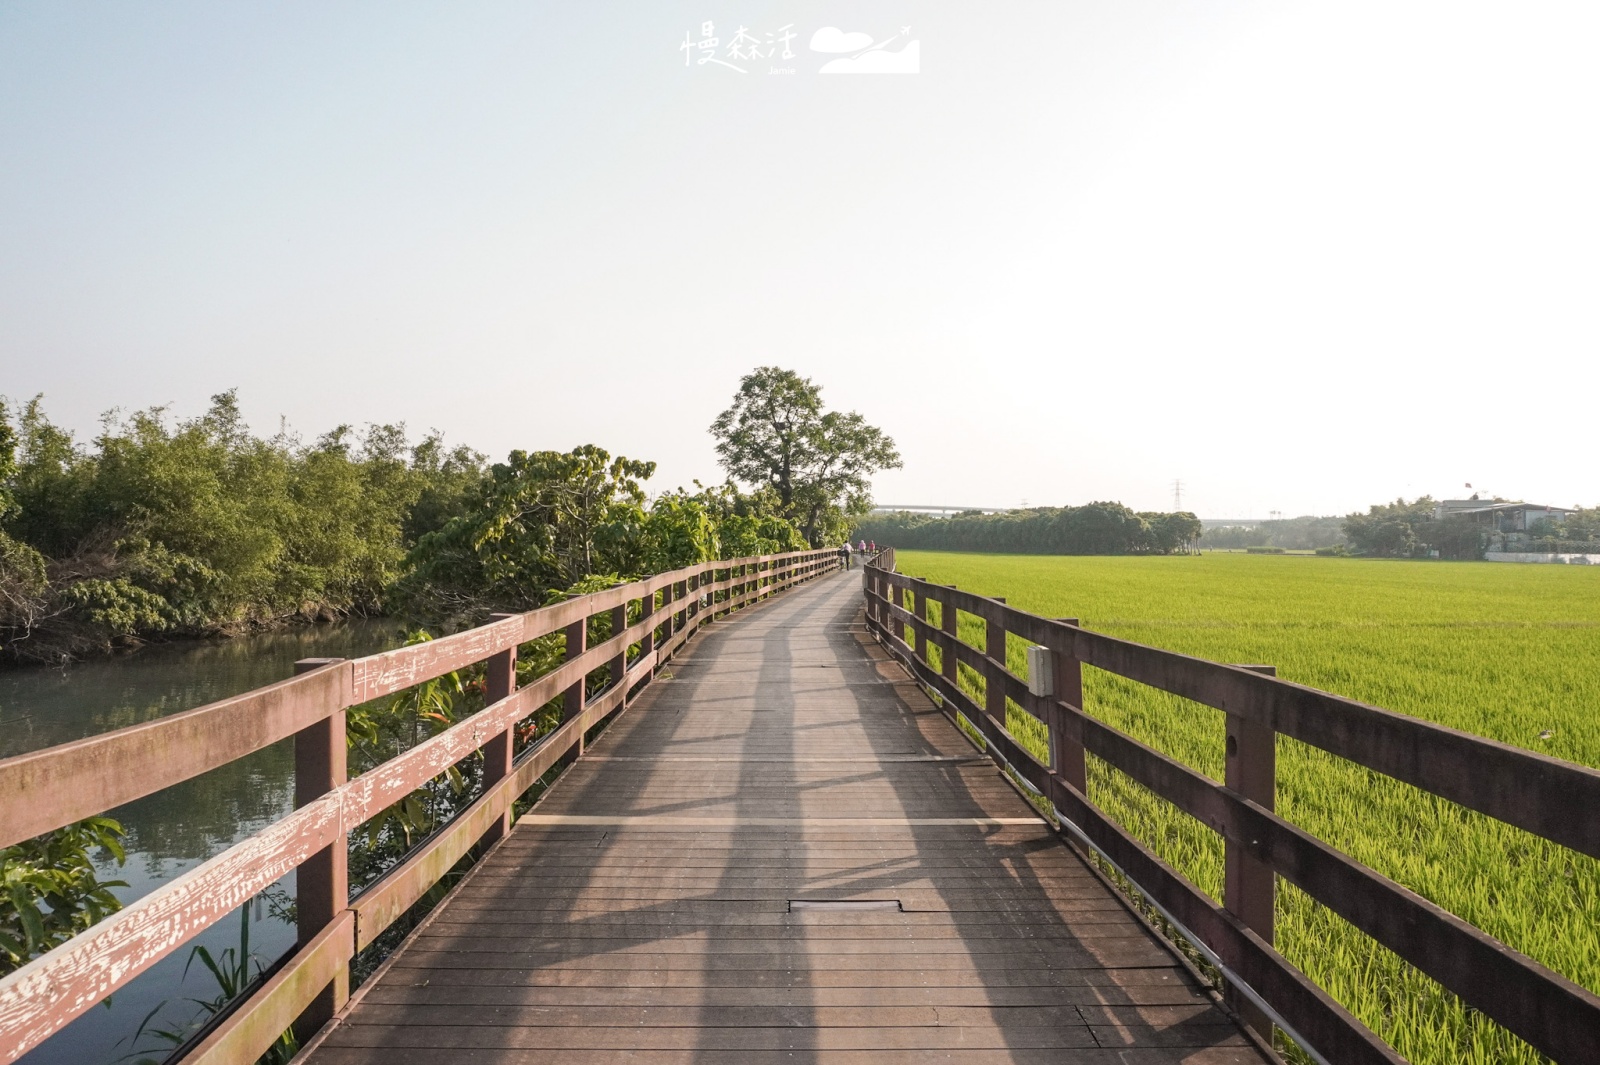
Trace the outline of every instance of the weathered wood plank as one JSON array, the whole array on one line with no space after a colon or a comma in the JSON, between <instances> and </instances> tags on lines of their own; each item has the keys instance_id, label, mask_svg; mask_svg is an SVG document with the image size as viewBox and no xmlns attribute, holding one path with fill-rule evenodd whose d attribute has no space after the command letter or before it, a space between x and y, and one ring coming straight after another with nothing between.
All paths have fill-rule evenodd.
<instances>
[{"instance_id":1,"label":"weathered wood plank","mask_svg":"<svg viewBox=\"0 0 1600 1065\"><path fill-rule=\"evenodd\" d=\"M343 834L492 740L551 698L572 680L622 654L660 619L645 619L521 690L372 772L345 784L147 896L78 937L0 980L0 1026L9 1038L0 1048L0 1064L11 1061L314 854L343 841ZM615 608L705 569L694 567L495 623L426 644L321 668L250 693L129 729L0 762L0 785L9 791L3 835L9 844L161 789L288 737L359 701L387 694L516 647L529 628L550 622ZM615 685L533 751L459 822L385 880L366 908L372 921L401 911L431 885L425 879L477 825L475 820L500 814L585 731L622 706L627 685ZM320 976L337 949L322 945L267 991L258 992L231 1027L255 1033L269 1028L305 982ZM350 918L340 916L313 943L337 941ZM132 763L146 768L140 775L120 771Z\"/></svg>"},{"instance_id":2,"label":"weathered wood plank","mask_svg":"<svg viewBox=\"0 0 1600 1065\"><path fill-rule=\"evenodd\" d=\"M1086 745L1090 751L1246 849L1248 853L1555 1060L1567 1063L1600 1060L1600 998L1409 890L1339 852L1283 818L1159 752L1075 711L1080 717Z\"/></svg>"},{"instance_id":3,"label":"weathered wood plank","mask_svg":"<svg viewBox=\"0 0 1600 1065\"><path fill-rule=\"evenodd\" d=\"M0 1028L8 1037L0 1049L0 1062L12 1061L209 926L226 917L315 852L342 838L339 795L335 794L304 807L208 861L0 980Z\"/></svg>"},{"instance_id":4,"label":"weathered wood plank","mask_svg":"<svg viewBox=\"0 0 1600 1065\"><path fill-rule=\"evenodd\" d=\"M181 1059L188 1065L231 1065L258 1060L291 1025L322 987L333 981L354 955L354 915L347 909L302 948L252 996L249 1009L233 1013Z\"/></svg>"},{"instance_id":5,"label":"weathered wood plank","mask_svg":"<svg viewBox=\"0 0 1600 1065\"><path fill-rule=\"evenodd\" d=\"M1571 763L1242 668L1159 649L1028 614L991 599L935 585L925 585L936 598L943 596L963 611L998 620L1021 637L1070 655L1089 665L1269 726L1277 731L1593 857L1600 857L1600 819L1582 814L1600 807L1600 770ZM900 624L915 616L882 599L880 607Z\"/></svg>"},{"instance_id":6,"label":"weathered wood plank","mask_svg":"<svg viewBox=\"0 0 1600 1065\"><path fill-rule=\"evenodd\" d=\"M4 795L4 818L0 825L1 848L157 792L275 743L351 704L351 664L344 663L167 717L0 761L0 795Z\"/></svg>"},{"instance_id":7,"label":"weathered wood plank","mask_svg":"<svg viewBox=\"0 0 1600 1065\"><path fill-rule=\"evenodd\" d=\"M316 1065L359 1047L349 1034L406 1031L407 1037L370 1041L371 1061L413 1060L412 1040L461 1060L508 1061L542 1052L562 1058L602 1045L610 1059L672 1061L670 1048L761 1047L772 1032L807 1031L831 1046L855 1032L886 1046L935 1044L953 1061L978 1062L993 1048L1015 1061L1014 1043L980 1047L948 1038L951 1032L1016 1029L1053 1054L1101 1047L1080 1009L1109 1004L1149 1013L1097 1013L1107 1040L1129 1036L1135 1056L1183 1042L1184 1053L1226 1047L1254 1065L1264 1062L1175 959L992 770L974 765L970 746L908 684L886 685L878 664L836 640L859 600L852 581L782 600L735 625L699 626L732 607L765 599L767 569L692 573L679 606L685 623L653 651L683 655L597 743L598 758L577 761L400 953L309 1058ZM791 902L898 897L902 909L788 911ZM495 1042L494 1032L543 1032L543 1042ZM709 749L725 752L709 762L656 762ZM926 1028L928 1040L876 1035Z\"/></svg>"},{"instance_id":8,"label":"weathered wood plank","mask_svg":"<svg viewBox=\"0 0 1600 1065\"><path fill-rule=\"evenodd\" d=\"M438 882L483 835L485 831L567 751L573 747L584 732L622 704L623 691L614 689L586 706L580 715L567 721L513 767L512 774L498 782L434 838L351 903L357 917L357 949L363 949Z\"/></svg>"}]
</instances>

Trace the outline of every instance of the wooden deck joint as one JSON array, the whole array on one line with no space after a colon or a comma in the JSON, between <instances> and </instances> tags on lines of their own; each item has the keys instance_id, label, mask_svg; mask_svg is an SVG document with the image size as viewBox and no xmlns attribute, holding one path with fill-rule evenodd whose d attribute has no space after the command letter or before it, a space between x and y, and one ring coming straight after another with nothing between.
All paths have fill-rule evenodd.
<instances>
[{"instance_id":1,"label":"wooden deck joint","mask_svg":"<svg viewBox=\"0 0 1600 1065\"><path fill-rule=\"evenodd\" d=\"M1042 817L954 817L932 818L892 817L777 817L743 816L721 817L656 815L589 815L532 813L519 818L518 825L570 825L647 828L652 827L687 827L736 829L746 827L850 827L873 828L962 826L967 827L993 827L1013 825L1046 825Z\"/></svg>"}]
</instances>

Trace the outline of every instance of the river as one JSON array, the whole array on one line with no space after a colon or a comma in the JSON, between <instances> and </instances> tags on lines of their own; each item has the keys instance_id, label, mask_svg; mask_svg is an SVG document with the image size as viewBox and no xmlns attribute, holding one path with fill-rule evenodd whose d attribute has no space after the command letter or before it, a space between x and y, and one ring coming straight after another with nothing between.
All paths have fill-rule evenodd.
<instances>
[{"instance_id":1,"label":"river","mask_svg":"<svg viewBox=\"0 0 1600 1065\"><path fill-rule=\"evenodd\" d=\"M128 654L76 664L64 669L34 667L0 672L0 757L24 753L176 713L290 676L295 660L311 657L357 657L400 645L404 638L397 624L385 621L353 621L228 640L149 646ZM126 905L291 811L293 794L293 740L286 740L214 771L109 812L127 829L127 863L119 869L108 858L100 863L103 875L129 882L115 892ZM170 1049L152 1030L184 1026L200 1012L191 1000L216 997L216 979L198 962L183 976L191 951L187 947L170 956L20 1060L29 1065L105 1065L162 1059ZM250 949L265 965L293 945L294 930L261 905L205 931L193 941L216 955L239 944L241 919L249 921ZM144 1037L135 1044L134 1033L154 1009Z\"/></svg>"}]
</instances>

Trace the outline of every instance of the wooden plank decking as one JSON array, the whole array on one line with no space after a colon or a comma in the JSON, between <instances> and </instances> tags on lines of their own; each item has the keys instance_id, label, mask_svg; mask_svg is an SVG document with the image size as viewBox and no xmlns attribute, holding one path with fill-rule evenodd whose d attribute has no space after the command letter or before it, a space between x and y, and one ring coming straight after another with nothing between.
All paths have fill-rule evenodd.
<instances>
[{"instance_id":1,"label":"wooden plank decking","mask_svg":"<svg viewBox=\"0 0 1600 1065\"><path fill-rule=\"evenodd\" d=\"M707 631L585 755L355 999L310 1057L314 1065L587 1062L1075 1062L1112 1065L1266 1062L1172 956L863 634L858 573L819 580ZM871 909L790 908L805 901L879 902Z\"/></svg>"}]
</instances>

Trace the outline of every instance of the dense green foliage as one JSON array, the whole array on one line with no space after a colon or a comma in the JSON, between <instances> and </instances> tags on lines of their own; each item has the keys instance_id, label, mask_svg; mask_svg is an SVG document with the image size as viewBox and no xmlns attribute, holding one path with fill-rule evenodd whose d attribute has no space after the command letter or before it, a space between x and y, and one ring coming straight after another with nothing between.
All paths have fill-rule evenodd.
<instances>
[{"instance_id":1,"label":"dense green foliage","mask_svg":"<svg viewBox=\"0 0 1600 1065\"><path fill-rule=\"evenodd\" d=\"M1438 564L1216 553L1191 558L1077 559L899 552L897 569L982 594L1007 596L1012 606L1046 616L1080 616L1086 627L1213 660L1276 664L1281 677L1570 761L1600 768L1600 670L1600 571L1593 567ZM1591 990L1600 991L1600 863L1299 743L1278 740L1278 811L1317 836ZM1276 940L1286 956L1418 1065L1537 1063L1539 1055L1303 894L1280 881ZM1085 670L1085 710L1215 778L1223 775L1223 714L1090 668ZM1091 757L1092 799L1213 897L1222 897L1223 855L1219 836ZM1042 726L1012 704L1007 727L1041 753ZM982 621L963 615L958 624L966 643L984 647ZM1012 637L1008 657L1013 672L1026 676L1024 644ZM981 692L981 680L961 666L963 686Z\"/></svg>"},{"instance_id":2,"label":"dense green foliage","mask_svg":"<svg viewBox=\"0 0 1600 1065\"><path fill-rule=\"evenodd\" d=\"M492 611L528 609L635 577L713 559L797 551L807 545L773 488L745 495L732 485L644 496L654 465L583 446L569 452L516 452L493 466L468 448L447 448L436 433L410 445L402 426L340 427L307 445L285 432L264 440L247 431L232 392L216 396L204 416L174 423L159 409L107 421L89 448L50 422L36 397L16 417L0 402L0 649L11 659L57 661L152 637L222 633L294 619L380 611L401 613L445 631L480 622ZM0 867L0 956L12 968L100 919L119 905L87 857L91 846L122 853L115 824L95 819L7 849ZM352 772L369 769L483 707L482 677L449 675L348 715ZM351 874L357 884L372 881L475 796L481 783L481 758L474 756L380 814L352 841ZM517 664L524 677L548 671L565 653L560 634L523 646ZM551 703L526 723L522 740L529 743L556 725L559 709ZM610 619L592 620L591 638L608 638ZM243 947L228 972L249 966ZM588 683L607 683L604 667Z\"/></svg>"},{"instance_id":3,"label":"dense green foliage","mask_svg":"<svg viewBox=\"0 0 1600 1065\"><path fill-rule=\"evenodd\" d=\"M400 575L411 543L460 508L468 491L481 479L482 457L462 447L447 451L436 434L410 447L401 426L373 426L360 435L343 425L307 445L285 432L264 440L246 430L232 392L215 396L206 414L173 424L159 408L107 421L91 447L82 447L48 420L37 398L22 409L13 455L0 454L7 503L0 532L0 637L9 656L38 660L81 656L132 638L238 630L296 616L323 616L378 610L388 585Z\"/></svg>"},{"instance_id":4,"label":"dense green foliage","mask_svg":"<svg viewBox=\"0 0 1600 1065\"><path fill-rule=\"evenodd\" d=\"M851 519L865 515L870 508L870 476L879 470L899 468L902 462L893 440L858 414L824 411L820 386L792 371L762 366L743 378L731 404L711 425L719 459L731 478L775 493L779 515L799 525L811 546L839 543L848 532Z\"/></svg>"},{"instance_id":5,"label":"dense green foliage","mask_svg":"<svg viewBox=\"0 0 1600 1065\"><path fill-rule=\"evenodd\" d=\"M1355 553L1377 557L1408 558L1438 553L1438 558L1462 560L1482 558L1486 544L1485 530L1479 525L1458 517L1439 520L1434 517L1435 501L1426 495L1410 503L1401 498L1390 504L1373 505L1366 514L1350 514L1343 525L1346 536Z\"/></svg>"},{"instance_id":6,"label":"dense green foliage","mask_svg":"<svg viewBox=\"0 0 1600 1065\"><path fill-rule=\"evenodd\" d=\"M774 553L805 545L774 489L744 495L732 486L666 493L649 502L642 487L655 464L611 456L593 445L562 451L515 452L492 467L468 447L447 448L437 433L411 444L402 425L375 425L360 434L343 425L307 445L285 431L266 439L248 432L232 392L217 395L205 415L174 423L160 408L111 419L87 448L50 422L37 398L24 406L15 424L0 404L0 651L12 659L59 661L142 639L239 631L292 619L398 611L447 629L482 620L493 609L526 609L594 574L638 575L720 557Z\"/></svg>"},{"instance_id":7,"label":"dense green foliage","mask_svg":"<svg viewBox=\"0 0 1600 1065\"><path fill-rule=\"evenodd\" d=\"M40 837L0 849L0 959L0 975L16 969L31 958L60 944L121 907L110 889L126 886L122 881L98 879L91 853L104 848L119 865L124 859L121 825L108 818L94 817Z\"/></svg>"},{"instance_id":8,"label":"dense green foliage","mask_svg":"<svg viewBox=\"0 0 1600 1065\"><path fill-rule=\"evenodd\" d=\"M1579 508L1560 522L1545 521L1535 522L1530 534L1537 539L1546 538L1553 540L1591 544L1600 543L1600 507Z\"/></svg>"},{"instance_id":9,"label":"dense green foliage","mask_svg":"<svg viewBox=\"0 0 1600 1065\"><path fill-rule=\"evenodd\" d=\"M409 572L395 587L397 605L413 616L441 620L450 627L486 616L491 609L526 610L543 604L550 591L565 590L600 574L617 579L668 570L719 558L778 553L806 546L794 525L781 517L771 491L747 496L730 487L665 493L648 505L640 483L654 472L654 464L617 457L587 445L569 453L513 451L506 463L494 464L460 513L437 531L423 536L407 560Z\"/></svg>"},{"instance_id":10,"label":"dense green foliage","mask_svg":"<svg viewBox=\"0 0 1600 1065\"><path fill-rule=\"evenodd\" d=\"M967 512L944 518L905 512L872 515L859 521L852 536L899 548L938 550L1077 555L1167 554L1189 550L1201 536L1201 522L1191 513L1137 513L1119 503L1097 502L1081 506L1031 508L992 514Z\"/></svg>"}]
</instances>

